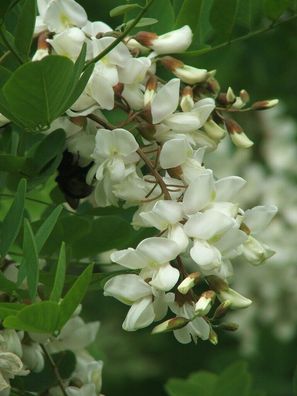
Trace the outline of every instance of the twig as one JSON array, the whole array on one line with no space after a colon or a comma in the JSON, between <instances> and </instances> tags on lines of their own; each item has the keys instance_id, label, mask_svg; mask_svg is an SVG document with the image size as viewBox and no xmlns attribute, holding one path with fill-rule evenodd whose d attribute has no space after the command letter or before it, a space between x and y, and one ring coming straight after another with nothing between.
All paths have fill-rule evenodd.
<instances>
[{"instance_id":1,"label":"twig","mask_svg":"<svg viewBox=\"0 0 297 396\"><path fill-rule=\"evenodd\" d=\"M55 363L51 356L48 352L46 348L43 344L40 344L43 351L50 364L52 368L58 383L58 385L60 388L64 396L68 396L68 395L65 389L62 378L61 377L58 368Z\"/></svg>"},{"instance_id":2,"label":"twig","mask_svg":"<svg viewBox=\"0 0 297 396\"><path fill-rule=\"evenodd\" d=\"M146 12L153 2L155 0L149 0L146 5L138 15L127 29L120 35L119 35L117 39L98 55L94 58L87 62L86 63L85 68L89 65L93 63L95 63L101 59L106 55L122 41L137 24Z\"/></svg>"}]
</instances>

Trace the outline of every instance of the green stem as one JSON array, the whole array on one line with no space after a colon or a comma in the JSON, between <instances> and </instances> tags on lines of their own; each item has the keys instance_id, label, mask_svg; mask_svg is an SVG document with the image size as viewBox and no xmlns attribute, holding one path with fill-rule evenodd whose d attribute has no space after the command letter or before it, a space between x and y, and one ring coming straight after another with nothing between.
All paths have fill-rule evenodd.
<instances>
[{"instance_id":1,"label":"green stem","mask_svg":"<svg viewBox=\"0 0 297 396\"><path fill-rule=\"evenodd\" d=\"M51 366L57 380L59 386L63 395L64 396L68 396L64 386L63 381L60 375L58 368L55 363L51 356L48 352L46 348L43 344L40 344L43 351Z\"/></svg>"},{"instance_id":2,"label":"green stem","mask_svg":"<svg viewBox=\"0 0 297 396\"><path fill-rule=\"evenodd\" d=\"M152 4L154 0L148 0L147 4L146 5L134 20L131 24L122 34L118 36L118 38L104 50L98 55L94 58L86 63L85 68L90 65L90 64L95 63L101 59L105 56L122 41L137 24L148 9Z\"/></svg>"},{"instance_id":3,"label":"green stem","mask_svg":"<svg viewBox=\"0 0 297 396\"><path fill-rule=\"evenodd\" d=\"M242 36L233 39L223 43L217 45L210 48L207 48L199 50L189 51L182 54L182 56L197 56L206 54L225 47L234 43L251 38L260 34L268 32L279 26L283 24L291 21L297 18L297 14L296 14L284 20L270 25L268 27L259 29Z\"/></svg>"}]
</instances>

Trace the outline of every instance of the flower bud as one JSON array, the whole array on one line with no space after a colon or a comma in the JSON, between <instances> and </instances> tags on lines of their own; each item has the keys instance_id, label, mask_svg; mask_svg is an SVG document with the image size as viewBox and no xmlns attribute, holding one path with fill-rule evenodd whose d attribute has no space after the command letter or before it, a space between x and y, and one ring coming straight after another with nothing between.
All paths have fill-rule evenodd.
<instances>
[{"instance_id":1,"label":"flower bud","mask_svg":"<svg viewBox=\"0 0 297 396\"><path fill-rule=\"evenodd\" d=\"M258 101L254 103L253 102L252 109L257 110L264 110L269 109L276 106L279 102L279 100L277 99L271 99L273 100L268 100Z\"/></svg>"},{"instance_id":2,"label":"flower bud","mask_svg":"<svg viewBox=\"0 0 297 396\"><path fill-rule=\"evenodd\" d=\"M214 275L212 275L207 277L207 281L211 288L216 292L219 299L222 302L228 301L230 309L239 309L244 308L249 306L252 302L251 300L241 295L237 292L229 287L227 283L222 279Z\"/></svg>"},{"instance_id":3,"label":"flower bud","mask_svg":"<svg viewBox=\"0 0 297 396\"><path fill-rule=\"evenodd\" d=\"M146 85L146 89L144 95L144 106L147 106L151 104L152 100L155 95L157 87L157 80L155 76L153 74L148 80Z\"/></svg>"},{"instance_id":4,"label":"flower bud","mask_svg":"<svg viewBox=\"0 0 297 396\"><path fill-rule=\"evenodd\" d=\"M32 59L32 61L36 61L40 60L49 55L50 51L49 50L49 44L47 41L49 31L45 31L38 35L37 50L33 56Z\"/></svg>"},{"instance_id":5,"label":"flower bud","mask_svg":"<svg viewBox=\"0 0 297 396\"><path fill-rule=\"evenodd\" d=\"M213 345L217 345L218 343L218 338L217 333L212 329L214 328L210 328L209 339L209 340Z\"/></svg>"},{"instance_id":6,"label":"flower bud","mask_svg":"<svg viewBox=\"0 0 297 396\"><path fill-rule=\"evenodd\" d=\"M229 300L225 300L227 301L222 302L217 308L213 316L213 319L218 319L224 316L228 311L230 307L231 303Z\"/></svg>"},{"instance_id":7,"label":"flower bud","mask_svg":"<svg viewBox=\"0 0 297 396\"><path fill-rule=\"evenodd\" d=\"M234 103L236 99L236 94L235 96L234 92L231 87L229 87L226 94L226 98L228 103Z\"/></svg>"},{"instance_id":8,"label":"flower bud","mask_svg":"<svg viewBox=\"0 0 297 396\"><path fill-rule=\"evenodd\" d=\"M208 314L211 308L216 296L216 294L213 290L209 290L205 292L201 294L201 295L195 306L195 315L198 316L204 316Z\"/></svg>"},{"instance_id":9,"label":"flower bud","mask_svg":"<svg viewBox=\"0 0 297 396\"><path fill-rule=\"evenodd\" d=\"M23 355L22 359L27 368L37 373L43 370L44 366L44 358L42 350L39 344L35 343L33 343L29 345L23 345Z\"/></svg>"},{"instance_id":10,"label":"flower bud","mask_svg":"<svg viewBox=\"0 0 297 396\"><path fill-rule=\"evenodd\" d=\"M204 124L203 128L209 137L216 140L220 140L225 136L226 132L226 131L217 124L214 120L210 119Z\"/></svg>"},{"instance_id":11,"label":"flower bud","mask_svg":"<svg viewBox=\"0 0 297 396\"><path fill-rule=\"evenodd\" d=\"M239 92L241 93L239 94L241 99L244 104L248 103L250 99L250 97L247 91L243 89Z\"/></svg>"},{"instance_id":12,"label":"flower bud","mask_svg":"<svg viewBox=\"0 0 297 396\"><path fill-rule=\"evenodd\" d=\"M170 56L166 56L161 59L161 63L177 77L184 82L188 84L194 84L205 81L209 75L206 69L199 69L185 64L181 61Z\"/></svg>"},{"instance_id":13,"label":"flower bud","mask_svg":"<svg viewBox=\"0 0 297 396\"><path fill-rule=\"evenodd\" d=\"M254 265L258 265L275 254L275 251L265 244L260 242L256 239L250 235L243 245L243 249L242 253L247 260L248 261L252 264Z\"/></svg>"},{"instance_id":14,"label":"flower bud","mask_svg":"<svg viewBox=\"0 0 297 396\"><path fill-rule=\"evenodd\" d=\"M139 43L152 49L158 54L176 53L180 53L185 51L190 45L192 40L192 32L189 26L187 24L181 28L164 34L159 36L155 33L145 32L138 32L135 36L135 38Z\"/></svg>"},{"instance_id":15,"label":"flower bud","mask_svg":"<svg viewBox=\"0 0 297 396\"><path fill-rule=\"evenodd\" d=\"M219 328L224 330L227 331L234 331L238 330L239 326L237 323L231 322L229 323L221 323L219 326Z\"/></svg>"},{"instance_id":16,"label":"flower bud","mask_svg":"<svg viewBox=\"0 0 297 396\"><path fill-rule=\"evenodd\" d=\"M194 105L193 94L192 88L189 86L187 86L183 89L182 94L180 105L184 113L185 112L189 112L193 109Z\"/></svg>"},{"instance_id":17,"label":"flower bud","mask_svg":"<svg viewBox=\"0 0 297 396\"><path fill-rule=\"evenodd\" d=\"M233 143L238 147L243 148L247 148L251 147L254 143L250 140L244 132L240 125L235 121L232 119L225 119L225 124L228 131L230 135L230 137Z\"/></svg>"},{"instance_id":18,"label":"flower bud","mask_svg":"<svg viewBox=\"0 0 297 396\"><path fill-rule=\"evenodd\" d=\"M156 334L168 332L182 328L187 325L190 321L191 320L183 317L176 317L171 319L170 319L154 327L152 331L152 334Z\"/></svg>"},{"instance_id":19,"label":"flower bud","mask_svg":"<svg viewBox=\"0 0 297 396\"><path fill-rule=\"evenodd\" d=\"M178 287L178 291L182 294L184 295L188 293L200 280L201 275L199 272L195 272L193 273L192 273L183 280Z\"/></svg>"}]
</instances>

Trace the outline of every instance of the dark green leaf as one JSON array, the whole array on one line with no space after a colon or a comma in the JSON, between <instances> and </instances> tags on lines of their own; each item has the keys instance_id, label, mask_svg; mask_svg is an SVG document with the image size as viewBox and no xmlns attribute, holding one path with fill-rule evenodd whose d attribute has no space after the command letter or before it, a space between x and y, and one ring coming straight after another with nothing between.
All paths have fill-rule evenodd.
<instances>
[{"instance_id":1,"label":"dark green leaf","mask_svg":"<svg viewBox=\"0 0 297 396\"><path fill-rule=\"evenodd\" d=\"M39 277L39 265L37 248L35 238L30 224L28 220L29 219L25 219L24 224L24 232L23 247L24 259L23 264L26 269L26 275L28 284L29 292L30 297L34 300L36 296Z\"/></svg>"},{"instance_id":2,"label":"dark green leaf","mask_svg":"<svg viewBox=\"0 0 297 396\"><path fill-rule=\"evenodd\" d=\"M289 6L290 4L290 0L265 0L264 5L265 15L269 18L274 21L278 19Z\"/></svg>"},{"instance_id":3,"label":"dark green leaf","mask_svg":"<svg viewBox=\"0 0 297 396\"><path fill-rule=\"evenodd\" d=\"M230 40L231 38L235 23L237 14L239 1L237 0L224 0L222 3L222 0L214 0L211 10L210 17L210 22L215 32L215 42L222 42Z\"/></svg>"},{"instance_id":4,"label":"dark green leaf","mask_svg":"<svg viewBox=\"0 0 297 396\"><path fill-rule=\"evenodd\" d=\"M15 36L15 45L19 52L21 56L27 59L29 54L30 49L34 30L36 15L36 4L35 0L25 0L20 14L18 20L16 27Z\"/></svg>"},{"instance_id":5,"label":"dark green leaf","mask_svg":"<svg viewBox=\"0 0 297 396\"><path fill-rule=\"evenodd\" d=\"M93 265L89 265L77 279L65 296L60 304L60 316L58 326L61 329L69 319L77 307L81 302L88 288L90 282L92 278Z\"/></svg>"},{"instance_id":6,"label":"dark green leaf","mask_svg":"<svg viewBox=\"0 0 297 396\"><path fill-rule=\"evenodd\" d=\"M293 378L293 388L294 396L297 396L297 367L296 367Z\"/></svg>"},{"instance_id":7,"label":"dark green leaf","mask_svg":"<svg viewBox=\"0 0 297 396\"><path fill-rule=\"evenodd\" d=\"M133 3L131 4L121 5L114 8L110 11L110 16L113 17L119 16L124 14L132 9L137 9L141 8L138 3Z\"/></svg>"},{"instance_id":8,"label":"dark green leaf","mask_svg":"<svg viewBox=\"0 0 297 396\"><path fill-rule=\"evenodd\" d=\"M1 233L0 248L1 255L4 256L6 255L9 249L14 242L19 232L23 219L24 205L25 201L26 185L26 179L21 179L18 186L15 199L10 208L3 221Z\"/></svg>"},{"instance_id":9,"label":"dark green leaf","mask_svg":"<svg viewBox=\"0 0 297 396\"><path fill-rule=\"evenodd\" d=\"M62 205L59 205L51 212L47 219L43 222L39 228L36 233L35 239L36 241L37 250L39 253L53 230L58 219L63 209Z\"/></svg>"},{"instance_id":10,"label":"dark green leaf","mask_svg":"<svg viewBox=\"0 0 297 396\"><path fill-rule=\"evenodd\" d=\"M0 171L11 172L19 172L24 166L26 162L26 158L24 157L16 156L8 154L0 154Z\"/></svg>"},{"instance_id":11,"label":"dark green leaf","mask_svg":"<svg viewBox=\"0 0 297 396\"><path fill-rule=\"evenodd\" d=\"M203 1L204 0L184 0L178 14L176 18L175 27L179 28L185 25L189 25L194 33L196 29L199 18L201 8Z\"/></svg>"},{"instance_id":12,"label":"dark green leaf","mask_svg":"<svg viewBox=\"0 0 297 396\"><path fill-rule=\"evenodd\" d=\"M0 97L0 111L3 105L13 116L13 121L27 129L34 130L40 130L47 129L52 121L60 115L72 91L73 85L73 75L74 65L72 61L65 57L54 55L43 58L41 61L27 63L17 69L3 87L3 92L4 100Z\"/></svg>"},{"instance_id":13,"label":"dark green leaf","mask_svg":"<svg viewBox=\"0 0 297 396\"><path fill-rule=\"evenodd\" d=\"M56 269L54 283L53 288L50 295L50 300L53 301L59 301L62 293L65 279L66 267L66 259L65 244L66 243L62 242Z\"/></svg>"},{"instance_id":14,"label":"dark green leaf","mask_svg":"<svg viewBox=\"0 0 297 396\"><path fill-rule=\"evenodd\" d=\"M251 377L247 370L247 366L245 362L238 362L225 369L219 377L214 390L213 396L238 396L239 394L242 396L249 396L251 389Z\"/></svg>"}]
</instances>

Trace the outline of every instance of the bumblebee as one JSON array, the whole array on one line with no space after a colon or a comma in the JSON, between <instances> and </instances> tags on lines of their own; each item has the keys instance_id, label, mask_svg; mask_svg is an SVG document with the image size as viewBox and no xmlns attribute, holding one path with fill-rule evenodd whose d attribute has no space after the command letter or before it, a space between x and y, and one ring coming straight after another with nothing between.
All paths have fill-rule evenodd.
<instances>
[{"instance_id":1,"label":"bumblebee","mask_svg":"<svg viewBox=\"0 0 297 396\"><path fill-rule=\"evenodd\" d=\"M65 198L68 203L73 209L77 209L80 199L84 198L90 195L94 188L86 183L86 176L89 170L93 164L93 162L84 167L79 166L79 156L75 156L66 149L63 153L63 157L61 162L58 168L58 175L55 179L60 189L64 194Z\"/></svg>"}]
</instances>

